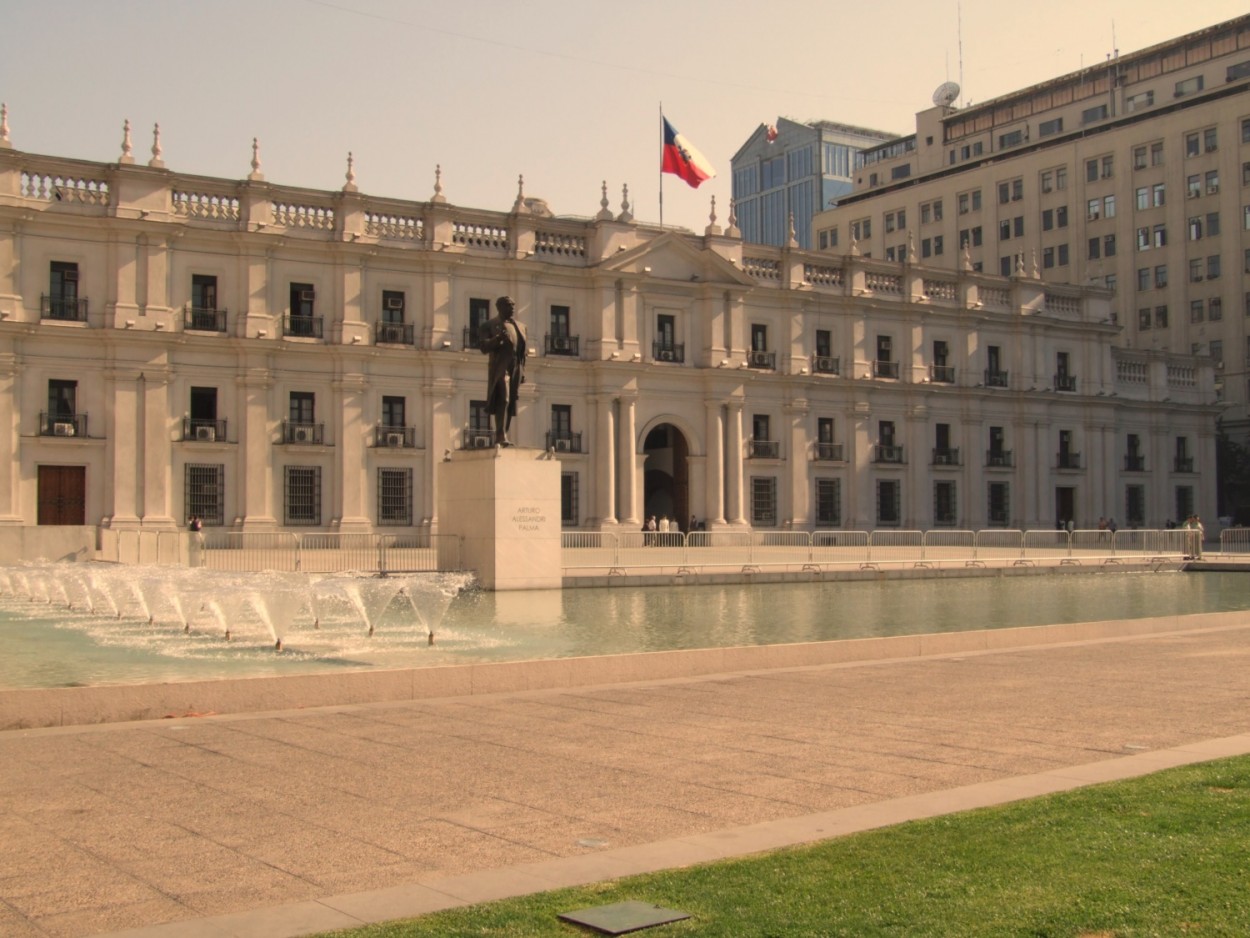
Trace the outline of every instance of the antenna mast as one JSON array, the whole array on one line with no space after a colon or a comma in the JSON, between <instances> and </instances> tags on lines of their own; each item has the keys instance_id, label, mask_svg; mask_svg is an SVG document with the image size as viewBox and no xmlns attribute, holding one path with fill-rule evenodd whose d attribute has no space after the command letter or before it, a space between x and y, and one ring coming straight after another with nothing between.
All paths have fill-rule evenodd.
<instances>
[{"instance_id":1,"label":"antenna mast","mask_svg":"<svg viewBox=\"0 0 1250 938\"><path fill-rule=\"evenodd\" d=\"M961 89L964 87L963 62L962 45L962 4L961 0L957 0L957 28L958 50L958 82Z\"/></svg>"}]
</instances>

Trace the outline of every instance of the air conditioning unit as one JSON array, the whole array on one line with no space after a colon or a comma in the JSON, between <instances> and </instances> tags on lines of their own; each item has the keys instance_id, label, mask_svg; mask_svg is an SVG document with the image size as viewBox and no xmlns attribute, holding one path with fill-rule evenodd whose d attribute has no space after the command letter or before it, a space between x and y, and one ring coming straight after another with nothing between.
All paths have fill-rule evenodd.
<instances>
[{"instance_id":1,"label":"air conditioning unit","mask_svg":"<svg viewBox=\"0 0 1250 938\"><path fill-rule=\"evenodd\" d=\"M569 439L562 438L554 441L554 447L557 452L571 452L572 448L572 441Z\"/></svg>"},{"instance_id":2,"label":"air conditioning unit","mask_svg":"<svg viewBox=\"0 0 1250 938\"><path fill-rule=\"evenodd\" d=\"M553 336L551 342L553 351L568 351L571 346L570 340L568 337L558 336Z\"/></svg>"},{"instance_id":3,"label":"air conditioning unit","mask_svg":"<svg viewBox=\"0 0 1250 938\"><path fill-rule=\"evenodd\" d=\"M301 302L313 302L315 299L315 290L304 290L300 291L299 298Z\"/></svg>"},{"instance_id":4,"label":"air conditioning unit","mask_svg":"<svg viewBox=\"0 0 1250 938\"><path fill-rule=\"evenodd\" d=\"M388 432L385 437L387 447L404 447L404 433L400 432Z\"/></svg>"},{"instance_id":5,"label":"air conditioning unit","mask_svg":"<svg viewBox=\"0 0 1250 938\"><path fill-rule=\"evenodd\" d=\"M751 364L758 367L770 367L771 353L766 351L751 351L750 356Z\"/></svg>"},{"instance_id":6,"label":"air conditioning unit","mask_svg":"<svg viewBox=\"0 0 1250 938\"><path fill-rule=\"evenodd\" d=\"M389 310L404 310L404 296L392 296L385 299L385 308Z\"/></svg>"},{"instance_id":7,"label":"air conditioning unit","mask_svg":"<svg viewBox=\"0 0 1250 938\"><path fill-rule=\"evenodd\" d=\"M656 360L659 361L671 362L675 361L675 351L668 349L662 349L657 351L656 356Z\"/></svg>"},{"instance_id":8,"label":"air conditioning unit","mask_svg":"<svg viewBox=\"0 0 1250 938\"><path fill-rule=\"evenodd\" d=\"M67 437L71 437L75 436L76 432L74 423L70 422L53 422L53 435Z\"/></svg>"},{"instance_id":9,"label":"air conditioning unit","mask_svg":"<svg viewBox=\"0 0 1250 938\"><path fill-rule=\"evenodd\" d=\"M493 435L486 433L474 433L469 436L467 444L468 448L489 448L494 445Z\"/></svg>"},{"instance_id":10,"label":"air conditioning unit","mask_svg":"<svg viewBox=\"0 0 1250 938\"><path fill-rule=\"evenodd\" d=\"M62 278L64 282L77 282L79 278L79 273L75 268L70 270L66 270L62 272Z\"/></svg>"},{"instance_id":11,"label":"air conditioning unit","mask_svg":"<svg viewBox=\"0 0 1250 938\"><path fill-rule=\"evenodd\" d=\"M298 427L294 429L293 436L293 441L301 443L309 442L311 440L312 434L310 429L306 427Z\"/></svg>"},{"instance_id":12,"label":"air conditioning unit","mask_svg":"<svg viewBox=\"0 0 1250 938\"><path fill-rule=\"evenodd\" d=\"M212 442L216 441L216 429L212 426L197 426L195 429L195 440L200 441Z\"/></svg>"}]
</instances>

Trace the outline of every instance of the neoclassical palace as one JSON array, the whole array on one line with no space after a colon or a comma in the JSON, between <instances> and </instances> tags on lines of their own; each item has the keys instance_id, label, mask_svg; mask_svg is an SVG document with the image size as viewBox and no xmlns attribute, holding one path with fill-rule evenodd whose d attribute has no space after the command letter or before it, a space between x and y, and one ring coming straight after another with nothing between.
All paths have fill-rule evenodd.
<instances>
[{"instance_id":1,"label":"neoclassical palace","mask_svg":"<svg viewBox=\"0 0 1250 938\"><path fill-rule=\"evenodd\" d=\"M0 427L0 523L174 529L196 514L206 526L245 531L438 532L437 465L462 450L492 445L484 406L486 366L473 337L499 295L512 295L529 333L530 355L513 436L560 463L565 529L635 531L650 514L712 529L1037 528L1114 516L1120 526L1160 526L1193 513L1214 515L1215 391L1210 359L1123 347L1107 290L1045 285L1032 258L1020 257L1010 277L924 267L910 249L900 262L819 253L745 244L731 217L700 234L638 222L628 204L611 210L606 185L595 217L558 217L522 191L506 213L460 208L447 200L437 172L428 202L381 198L359 192L349 157L345 184L335 192L288 187L266 181L254 142L251 173L241 181L180 174L165 167L157 132L150 160L136 160L127 127L118 162L107 164L21 152L0 115Z\"/></svg>"}]
</instances>

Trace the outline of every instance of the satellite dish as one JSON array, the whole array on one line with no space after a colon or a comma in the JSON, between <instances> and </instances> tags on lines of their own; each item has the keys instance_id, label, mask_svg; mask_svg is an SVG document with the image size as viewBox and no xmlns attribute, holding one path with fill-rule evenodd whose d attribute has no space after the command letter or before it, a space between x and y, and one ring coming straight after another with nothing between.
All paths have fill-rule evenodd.
<instances>
[{"instance_id":1,"label":"satellite dish","mask_svg":"<svg viewBox=\"0 0 1250 938\"><path fill-rule=\"evenodd\" d=\"M932 98L933 102L936 106L949 107L958 97L961 91L960 87L956 82L948 81L938 87L933 94Z\"/></svg>"}]
</instances>

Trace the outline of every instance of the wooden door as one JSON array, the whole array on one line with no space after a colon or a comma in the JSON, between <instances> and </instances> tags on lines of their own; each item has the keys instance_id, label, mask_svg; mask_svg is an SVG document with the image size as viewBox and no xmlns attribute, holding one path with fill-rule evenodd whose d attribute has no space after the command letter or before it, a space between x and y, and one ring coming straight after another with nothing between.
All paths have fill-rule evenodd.
<instances>
[{"instance_id":1,"label":"wooden door","mask_svg":"<svg viewBox=\"0 0 1250 938\"><path fill-rule=\"evenodd\" d=\"M85 466L42 466L38 467L38 492L37 496L38 512L37 524L42 525L85 525Z\"/></svg>"}]
</instances>

